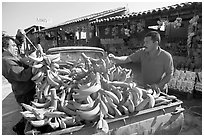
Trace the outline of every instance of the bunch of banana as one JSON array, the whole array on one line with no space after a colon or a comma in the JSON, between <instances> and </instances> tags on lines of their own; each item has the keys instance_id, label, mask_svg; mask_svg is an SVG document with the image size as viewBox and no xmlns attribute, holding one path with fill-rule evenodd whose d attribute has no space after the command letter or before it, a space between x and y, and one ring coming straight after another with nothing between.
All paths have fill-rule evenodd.
<instances>
[{"instance_id":1,"label":"bunch of banana","mask_svg":"<svg viewBox=\"0 0 204 137\"><path fill-rule=\"evenodd\" d=\"M166 95L161 96L160 92L156 92L150 89L145 89L139 88L132 78L132 71L118 66L117 67L110 61L108 57L101 59L94 59L82 53L82 56L85 62L78 61L74 62L69 62L69 68L61 68L57 63L60 59L60 54L52 55L45 55L44 53L42 57L31 57L33 60L33 76L32 80L37 83L37 101L32 101L32 106L24 104L21 104L28 110L22 113L23 116L30 121L33 126L38 127L48 124L54 129L58 129L59 126L61 129L76 125L79 121L98 121L96 128L99 131L108 132L108 125L105 119L109 119L119 117L123 115L128 115L136 111L140 111L149 108L169 103L177 97Z\"/></svg>"},{"instance_id":2,"label":"bunch of banana","mask_svg":"<svg viewBox=\"0 0 204 137\"><path fill-rule=\"evenodd\" d=\"M95 119L99 116L100 108L100 103L99 99L95 99L97 100L95 101L93 107L89 108L87 109L89 110L78 110L76 111L77 113L81 118L81 119L91 121Z\"/></svg>"},{"instance_id":3,"label":"bunch of banana","mask_svg":"<svg viewBox=\"0 0 204 137\"><path fill-rule=\"evenodd\" d=\"M76 124L76 117L70 116L67 115L66 112L62 111L59 110L58 105L61 105L59 101L59 98L56 93L56 89L52 88L51 89L51 99L50 101L43 104L44 103L39 104L41 103L32 102L32 104L35 106L32 106L22 103L22 106L28 111L22 112L21 112L23 116L24 117L35 127L40 127L49 124L53 129L57 129L58 127L62 128L66 128L66 126L68 126Z\"/></svg>"}]
</instances>

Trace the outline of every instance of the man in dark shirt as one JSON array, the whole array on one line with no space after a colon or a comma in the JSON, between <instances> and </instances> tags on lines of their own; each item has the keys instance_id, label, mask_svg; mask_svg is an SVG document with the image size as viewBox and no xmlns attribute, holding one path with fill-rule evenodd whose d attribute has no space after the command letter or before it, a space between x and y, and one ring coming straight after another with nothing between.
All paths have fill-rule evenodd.
<instances>
[{"instance_id":1,"label":"man in dark shirt","mask_svg":"<svg viewBox=\"0 0 204 137\"><path fill-rule=\"evenodd\" d=\"M34 100L34 96L36 92L35 89L35 83L31 80L32 76L33 76L31 67L27 66L29 65L24 63L28 60L24 58L24 59L20 57L18 53L18 49L14 39L12 37L6 36L4 37L2 37L2 47L3 51L2 56L2 72L3 76L7 79L10 84L11 84L12 90L19 105L21 105L21 103L30 104L31 101ZM24 134L23 130L25 126L25 120L23 119L21 119L13 128L14 131L18 133L16 134Z\"/></svg>"}]
</instances>

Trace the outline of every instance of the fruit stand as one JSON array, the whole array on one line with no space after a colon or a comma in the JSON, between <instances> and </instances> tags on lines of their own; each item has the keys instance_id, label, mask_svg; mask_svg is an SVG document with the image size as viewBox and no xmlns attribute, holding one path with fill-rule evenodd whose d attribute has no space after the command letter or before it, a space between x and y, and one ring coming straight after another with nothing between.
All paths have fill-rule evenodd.
<instances>
[{"instance_id":1,"label":"fruit stand","mask_svg":"<svg viewBox=\"0 0 204 137\"><path fill-rule=\"evenodd\" d=\"M178 134L182 127L183 121L184 120L183 113L184 109L181 107L182 101L178 100L176 96L164 94L159 91L154 91L151 89L140 87L133 79L132 70L118 66L113 63L102 49L90 47L58 47L60 48L49 49L48 54L42 53L34 53L28 57L33 61L33 67L32 71L34 75L32 79L36 84L37 91L35 100L29 104L21 104L27 111L21 112L22 116L28 120L25 130L25 134L93 134Z\"/></svg>"}]
</instances>

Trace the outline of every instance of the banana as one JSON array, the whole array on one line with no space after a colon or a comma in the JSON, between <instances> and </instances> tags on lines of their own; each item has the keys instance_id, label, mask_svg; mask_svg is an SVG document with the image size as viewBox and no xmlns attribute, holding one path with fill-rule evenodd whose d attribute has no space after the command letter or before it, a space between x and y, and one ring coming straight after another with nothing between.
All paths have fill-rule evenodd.
<instances>
[{"instance_id":1,"label":"banana","mask_svg":"<svg viewBox=\"0 0 204 137\"><path fill-rule=\"evenodd\" d=\"M83 94L84 94L84 93L89 95L93 93L98 91L101 87L101 84L98 84L96 83L91 86L85 89L79 90L77 91L79 92Z\"/></svg>"},{"instance_id":2,"label":"banana","mask_svg":"<svg viewBox=\"0 0 204 137\"><path fill-rule=\"evenodd\" d=\"M32 112L28 111L23 111L25 112L20 112L24 118L30 121L32 120L36 120L37 118L36 117Z\"/></svg>"},{"instance_id":3,"label":"banana","mask_svg":"<svg viewBox=\"0 0 204 137\"><path fill-rule=\"evenodd\" d=\"M37 108L47 108L51 105L51 101L50 100L45 103L39 103L32 101L31 100L32 105L33 105Z\"/></svg>"},{"instance_id":4,"label":"banana","mask_svg":"<svg viewBox=\"0 0 204 137\"><path fill-rule=\"evenodd\" d=\"M120 73L119 67L116 67L116 71L114 71L113 75L114 73L114 78L113 79L114 81L118 81L118 80Z\"/></svg>"},{"instance_id":5,"label":"banana","mask_svg":"<svg viewBox=\"0 0 204 137\"><path fill-rule=\"evenodd\" d=\"M56 110L57 108L57 104L59 103L57 103L59 98L56 93L56 89L55 88L51 88L50 90L51 94L51 104L49 108L53 110Z\"/></svg>"},{"instance_id":6,"label":"banana","mask_svg":"<svg viewBox=\"0 0 204 137\"><path fill-rule=\"evenodd\" d=\"M38 79L39 79L43 72L42 71L38 71L38 73L34 75L31 79L33 81L37 80Z\"/></svg>"},{"instance_id":7,"label":"banana","mask_svg":"<svg viewBox=\"0 0 204 137\"><path fill-rule=\"evenodd\" d=\"M138 92L137 94L135 90L131 90L131 92L133 96L133 101L135 108L138 104L139 95Z\"/></svg>"},{"instance_id":8,"label":"banana","mask_svg":"<svg viewBox=\"0 0 204 137\"><path fill-rule=\"evenodd\" d=\"M118 105L117 107L118 109L121 113L123 115L129 114L129 112L128 108L123 105Z\"/></svg>"},{"instance_id":9,"label":"banana","mask_svg":"<svg viewBox=\"0 0 204 137\"><path fill-rule=\"evenodd\" d=\"M159 97L155 99L155 104L156 104L163 101L167 100L165 96L159 96Z\"/></svg>"},{"instance_id":10,"label":"banana","mask_svg":"<svg viewBox=\"0 0 204 137\"><path fill-rule=\"evenodd\" d=\"M42 90L41 92L37 87L36 92L36 96L38 100L38 102L42 103L46 100L45 99L42 94Z\"/></svg>"},{"instance_id":11,"label":"banana","mask_svg":"<svg viewBox=\"0 0 204 137\"><path fill-rule=\"evenodd\" d=\"M148 107L151 108L153 108L155 104L155 100L153 96L154 95L148 94L147 95L149 98L149 103Z\"/></svg>"},{"instance_id":12,"label":"banana","mask_svg":"<svg viewBox=\"0 0 204 137\"><path fill-rule=\"evenodd\" d=\"M132 90L134 90L137 94L138 92L137 96L138 94L138 98L142 98L143 97L143 93L142 89L134 86L133 85Z\"/></svg>"},{"instance_id":13,"label":"banana","mask_svg":"<svg viewBox=\"0 0 204 137\"><path fill-rule=\"evenodd\" d=\"M76 111L72 110L65 106L62 106L61 108L63 112L67 113L66 114L66 115L70 116L68 115L73 116L77 115Z\"/></svg>"},{"instance_id":14,"label":"banana","mask_svg":"<svg viewBox=\"0 0 204 137\"><path fill-rule=\"evenodd\" d=\"M94 101L91 102L87 104L81 104L75 101L74 100L73 105L77 110L89 110L93 107L94 103Z\"/></svg>"},{"instance_id":15,"label":"banana","mask_svg":"<svg viewBox=\"0 0 204 137\"><path fill-rule=\"evenodd\" d=\"M109 72L109 80L112 81L114 80L114 75L115 67L113 70L112 68Z\"/></svg>"},{"instance_id":16,"label":"banana","mask_svg":"<svg viewBox=\"0 0 204 137\"><path fill-rule=\"evenodd\" d=\"M44 113L45 115L46 111L37 111L36 109L32 109L32 113L35 115L38 120L43 120L44 118Z\"/></svg>"},{"instance_id":17,"label":"banana","mask_svg":"<svg viewBox=\"0 0 204 137\"><path fill-rule=\"evenodd\" d=\"M50 66L51 65L51 61L50 58L49 58L46 56L44 56L44 59L47 65Z\"/></svg>"},{"instance_id":18,"label":"banana","mask_svg":"<svg viewBox=\"0 0 204 137\"><path fill-rule=\"evenodd\" d=\"M48 84L46 79L45 79L42 81L41 82L39 89L41 91L43 91Z\"/></svg>"},{"instance_id":19,"label":"banana","mask_svg":"<svg viewBox=\"0 0 204 137\"><path fill-rule=\"evenodd\" d=\"M122 116L121 112L116 108L118 107L113 107L113 108L115 112L115 117L117 117Z\"/></svg>"},{"instance_id":20,"label":"banana","mask_svg":"<svg viewBox=\"0 0 204 137\"><path fill-rule=\"evenodd\" d=\"M171 100L177 99L177 97L173 95L168 95L167 94L166 99Z\"/></svg>"},{"instance_id":21,"label":"banana","mask_svg":"<svg viewBox=\"0 0 204 137\"><path fill-rule=\"evenodd\" d=\"M44 64L41 62L37 64L33 64L33 66L31 67L38 69L42 68Z\"/></svg>"},{"instance_id":22,"label":"banana","mask_svg":"<svg viewBox=\"0 0 204 137\"><path fill-rule=\"evenodd\" d=\"M70 77L68 76L70 75L62 75L58 74L59 78L63 81L63 80L67 81L71 81L74 80Z\"/></svg>"},{"instance_id":23,"label":"banana","mask_svg":"<svg viewBox=\"0 0 204 137\"><path fill-rule=\"evenodd\" d=\"M162 105L166 105L170 103L172 100L167 100L167 99L163 101L155 104L155 107Z\"/></svg>"},{"instance_id":24,"label":"banana","mask_svg":"<svg viewBox=\"0 0 204 137\"><path fill-rule=\"evenodd\" d=\"M105 117L105 118L114 119L114 116L108 113Z\"/></svg>"},{"instance_id":25,"label":"banana","mask_svg":"<svg viewBox=\"0 0 204 137\"><path fill-rule=\"evenodd\" d=\"M114 86L112 84L111 89L111 91L117 96L120 102L124 99L123 98L121 91Z\"/></svg>"},{"instance_id":26,"label":"banana","mask_svg":"<svg viewBox=\"0 0 204 137\"><path fill-rule=\"evenodd\" d=\"M100 74L98 73L96 73L96 79L95 77L96 81L92 86L91 86L85 89L82 89L81 92L86 92L91 94L92 93L97 92L100 88L101 90L100 76Z\"/></svg>"},{"instance_id":27,"label":"banana","mask_svg":"<svg viewBox=\"0 0 204 137\"><path fill-rule=\"evenodd\" d=\"M47 119L39 120L32 120L30 121L31 125L33 125L35 127L41 127L45 125L49 124L49 123L51 120L51 118L45 118Z\"/></svg>"},{"instance_id":28,"label":"banana","mask_svg":"<svg viewBox=\"0 0 204 137\"><path fill-rule=\"evenodd\" d=\"M125 104L129 104L129 100L133 100L133 95L131 91L132 90L126 90L123 94L123 95L127 94L126 100L124 104L124 106L129 106Z\"/></svg>"},{"instance_id":29,"label":"banana","mask_svg":"<svg viewBox=\"0 0 204 137\"><path fill-rule=\"evenodd\" d=\"M147 94L152 94L153 92L153 90L151 89L145 89L138 87L136 87L137 90L142 91L142 96L143 98L147 98Z\"/></svg>"},{"instance_id":30,"label":"banana","mask_svg":"<svg viewBox=\"0 0 204 137\"><path fill-rule=\"evenodd\" d=\"M46 97L47 97L49 93L50 86L51 85L47 84L43 91L43 95Z\"/></svg>"},{"instance_id":31,"label":"banana","mask_svg":"<svg viewBox=\"0 0 204 137\"><path fill-rule=\"evenodd\" d=\"M60 101L60 105L63 106L64 106L65 102L66 95L66 91L63 89L61 94Z\"/></svg>"},{"instance_id":32,"label":"banana","mask_svg":"<svg viewBox=\"0 0 204 137\"><path fill-rule=\"evenodd\" d=\"M75 117L71 117L67 116L65 118L61 118L62 122L63 122L67 125L65 126L72 126L76 124L76 120Z\"/></svg>"},{"instance_id":33,"label":"banana","mask_svg":"<svg viewBox=\"0 0 204 137\"><path fill-rule=\"evenodd\" d=\"M108 113L108 108L105 102L105 99L103 95L101 95L100 106L101 111L103 115L107 115Z\"/></svg>"},{"instance_id":34,"label":"banana","mask_svg":"<svg viewBox=\"0 0 204 137\"><path fill-rule=\"evenodd\" d=\"M108 56L105 58L106 68L109 69L113 66L111 65L113 65L110 60Z\"/></svg>"},{"instance_id":35,"label":"banana","mask_svg":"<svg viewBox=\"0 0 204 137\"><path fill-rule=\"evenodd\" d=\"M133 102L130 98L129 101L128 109L130 113L133 113L135 111L135 107Z\"/></svg>"},{"instance_id":36,"label":"banana","mask_svg":"<svg viewBox=\"0 0 204 137\"><path fill-rule=\"evenodd\" d=\"M28 111L32 112L33 109L37 109L33 107L24 103L21 103L22 106Z\"/></svg>"},{"instance_id":37,"label":"banana","mask_svg":"<svg viewBox=\"0 0 204 137\"><path fill-rule=\"evenodd\" d=\"M109 105L112 107L117 107L116 103L115 105L114 103L112 99L113 98L108 97L110 96L105 95L106 99L107 100Z\"/></svg>"},{"instance_id":38,"label":"banana","mask_svg":"<svg viewBox=\"0 0 204 137\"><path fill-rule=\"evenodd\" d=\"M59 64L58 64L54 62L53 61L50 65L50 66L53 70L54 68L57 69L58 72L59 66L60 68Z\"/></svg>"},{"instance_id":39,"label":"banana","mask_svg":"<svg viewBox=\"0 0 204 137\"><path fill-rule=\"evenodd\" d=\"M70 109L74 111L76 110L76 109L73 103L76 101L70 100L68 101L66 101L65 106Z\"/></svg>"},{"instance_id":40,"label":"banana","mask_svg":"<svg viewBox=\"0 0 204 137\"><path fill-rule=\"evenodd\" d=\"M60 53L57 53L57 54L48 54L45 56L50 59L51 62L54 62L55 60L60 59ZM53 60L54 60L54 61Z\"/></svg>"},{"instance_id":41,"label":"banana","mask_svg":"<svg viewBox=\"0 0 204 137\"><path fill-rule=\"evenodd\" d=\"M107 68L105 60L101 58L101 63L100 67L102 68L100 68L102 73L107 73Z\"/></svg>"},{"instance_id":42,"label":"banana","mask_svg":"<svg viewBox=\"0 0 204 137\"><path fill-rule=\"evenodd\" d=\"M66 127L66 125L62 119L63 118L58 117L57 120L59 122L59 126L61 129L65 129Z\"/></svg>"},{"instance_id":43,"label":"banana","mask_svg":"<svg viewBox=\"0 0 204 137\"><path fill-rule=\"evenodd\" d=\"M116 104L120 104L118 103L120 102L118 98L115 94L110 91L102 89L100 89L100 91L102 94L106 94L107 95L112 99L114 100L112 101Z\"/></svg>"},{"instance_id":44,"label":"banana","mask_svg":"<svg viewBox=\"0 0 204 137\"><path fill-rule=\"evenodd\" d=\"M109 84L111 84L115 86L118 86L124 88L130 88L132 86L130 85L132 84L121 81L110 81Z\"/></svg>"},{"instance_id":45,"label":"banana","mask_svg":"<svg viewBox=\"0 0 204 137\"><path fill-rule=\"evenodd\" d=\"M69 69L63 68L65 69L57 69L58 74L61 75L70 75L71 71Z\"/></svg>"},{"instance_id":46,"label":"banana","mask_svg":"<svg viewBox=\"0 0 204 137\"><path fill-rule=\"evenodd\" d=\"M77 109L77 113L82 119L87 120L91 120L95 119L98 115L100 110L100 102L96 101L98 102L96 106L95 104L95 107L92 108L94 109L86 111L78 110Z\"/></svg>"},{"instance_id":47,"label":"banana","mask_svg":"<svg viewBox=\"0 0 204 137\"><path fill-rule=\"evenodd\" d=\"M61 58L59 57L57 58L56 58L50 61L53 62L56 63L54 62L59 62Z\"/></svg>"},{"instance_id":48,"label":"banana","mask_svg":"<svg viewBox=\"0 0 204 137\"><path fill-rule=\"evenodd\" d=\"M53 76L54 79L52 79L58 83L61 83L62 81L62 79L57 75L59 74L54 73L56 72L50 71L50 72Z\"/></svg>"},{"instance_id":49,"label":"banana","mask_svg":"<svg viewBox=\"0 0 204 137\"><path fill-rule=\"evenodd\" d=\"M35 62L39 62L43 61L43 57L42 56L40 57L35 57L31 55L28 55L28 58Z\"/></svg>"},{"instance_id":50,"label":"banana","mask_svg":"<svg viewBox=\"0 0 204 137\"><path fill-rule=\"evenodd\" d=\"M51 70L47 70L47 80L50 85L55 86L59 86L59 82L58 84L55 80L54 82L54 77L51 73Z\"/></svg>"},{"instance_id":51,"label":"banana","mask_svg":"<svg viewBox=\"0 0 204 137\"><path fill-rule=\"evenodd\" d=\"M76 100L81 100L82 101L86 99L90 94L88 94L85 92L86 93L80 92L72 94L73 99Z\"/></svg>"},{"instance_id":52,"label":"banana","mask_svg":"<svg viewBox=\"0 0 204 137\"><path fill-rule=\"evenodd\" d=\"M158 91L153 90L152 89L153 93L152 95L155 99L158 98L160 95L160 89L158 93L156 92Z\"/></svg>"},{"instance_id":53,"label":"banana","mask_svg":"<svg viewBox=\"0 0 204 137\"><path fill-rule=\"evenodd\" d=\"M44 116L45 116L49 118L60 117L67 115L64 113L66 112L57 111L53 111L49 112L50 111L46 112L45 111Z\"/></svg>"},{"instance_id":54,"label":"banana","mask_svg":"<svg viewBox=\"0 0 204 137\"><path fill-rule=\"evenodd\" d=\"M136 108L136 111L140 111L143 110L148 103L149 102L149 98L147 98L142 101L140 103Z\"/></svg>"},{"instance_id":55,"label":"banana","mask_svg":"<svg viewBox=\"0 0 204 137\"><path fill-rule=\"evenodd\" d=\"M43 81L45 74L43 71L40 76L40 77L33 81L36 83L37 84L38 84Z\"/></svg>"},{"instance_id":56,"label":"banana","mask_svg":"<svg viewBox=\"0 0 204 137\"><path fill-rule=\"evenodd\" d=\"M38 73L38 69L32 67L31 70L33 75L36 75Z\"/></svg>"},{"instance_id":57,"label":"banana","mask_svg":"<svg viewBox=\"0 0 204 137\"><path fill-rule=\"evenodd\" d=\"M122 101L123 97L121 91L117 89L114 85L108 84L108 81L103 78L101 80L101 84L103 89L108 90L112 92L118 97L119 101Z\"/></svg>"},{"instance_id":58,"label":"banana","mask_svg":"<svg viewBox=\"0 0 204 137\"><path fill-rule=\"evenodd\" d=\"M128 116L129 112L128 108L123 105L121 105L121 107L123 110L126 116L127 114Z\"/></svg>"},{"instance_id":59,"label":"banana","mask_svg":"<svg viewBox=\"0 0 204 137\"><path fill-rule=\"evenodd\" d=\"M83 90L89 88L91 86L92 82L89 82L85 84L80 84L79 82L78 86L79 90Z\"/></svg>"},{"instance_id":60,"label":"banana","mask_svg":"<svg viewBox=\"0 0 204 137\"><path fill-rule=\"evenodd\" d=\"M118 81L125 82L127 78L125 71L121 71L121 72L118 78Z\"/></svg>"},{"instance_id":61,"label":"banana","mask_svg":"<svg viewBox=\"0 0 204 137\"><path fill-rule=\"evenodd\" d=\"M106 80L110 81L109 78L109 74L107 73L103 73L103 75L102 75Z\"/></svg>"},{"instance_id":62,"label":"banana","mask_svg":"<svg viewBox=\"0 0 204 137\"><path fill-rule=\"evenodd\" d=\"M101 97L103 101L107 107L108 109L108 113L111 115L115 115L115 111L114 110L109 103L106 97L107 96L102 95Z\"/></svg>"},{"instance_id":63,"label":"banana","mask_svg":"<svg viewBox=\"0 0 204 137\"><path fill-rule=\"evenodd\" d=\"M135 110L135 106L132 100L133 100L133 97L132 92L128 91L128 95L127 99L123 105L127 107L130 113L133 113ZM127 92L127 91L126 90L126 92Z\"/></svg>"}]
</instances>

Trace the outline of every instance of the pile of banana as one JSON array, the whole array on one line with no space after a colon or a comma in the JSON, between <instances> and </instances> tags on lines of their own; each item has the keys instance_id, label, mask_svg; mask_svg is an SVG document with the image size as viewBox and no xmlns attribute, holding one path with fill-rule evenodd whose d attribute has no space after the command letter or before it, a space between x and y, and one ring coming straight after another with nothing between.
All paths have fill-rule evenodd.
<instances>
[{"instance_id":1,"label":"pile of banana","mask_svg":"<svg viewBox=\"0 0 204 137\"><path fill-rule=\"evenodd\" d=\"M28 111L21 112L24 117L35 127L41 127L45 125L50 125L54 130L61 129L82 124L88 122L96 122L96 132L101 132L108 133L109 129L106 119L112 119L135 112L161 105L165 105L171 102L177 97L166 95L161 96L160 92L149 89L144 89L137 87L137 84L133 81L133 77L131 69L121 68L120 66L116 66L109 60L108 55L100 59L96 59L89 57L84 53L81 54L83 61L67 62L67 67L61 68L57 63L60 59L60 54L48 55L42 55L37 57L29 56L29 57L33 62L32 71L34 75L32 79L36 84L36 99L30 104L21 104Z\"/></svg>"}]
</instances>

